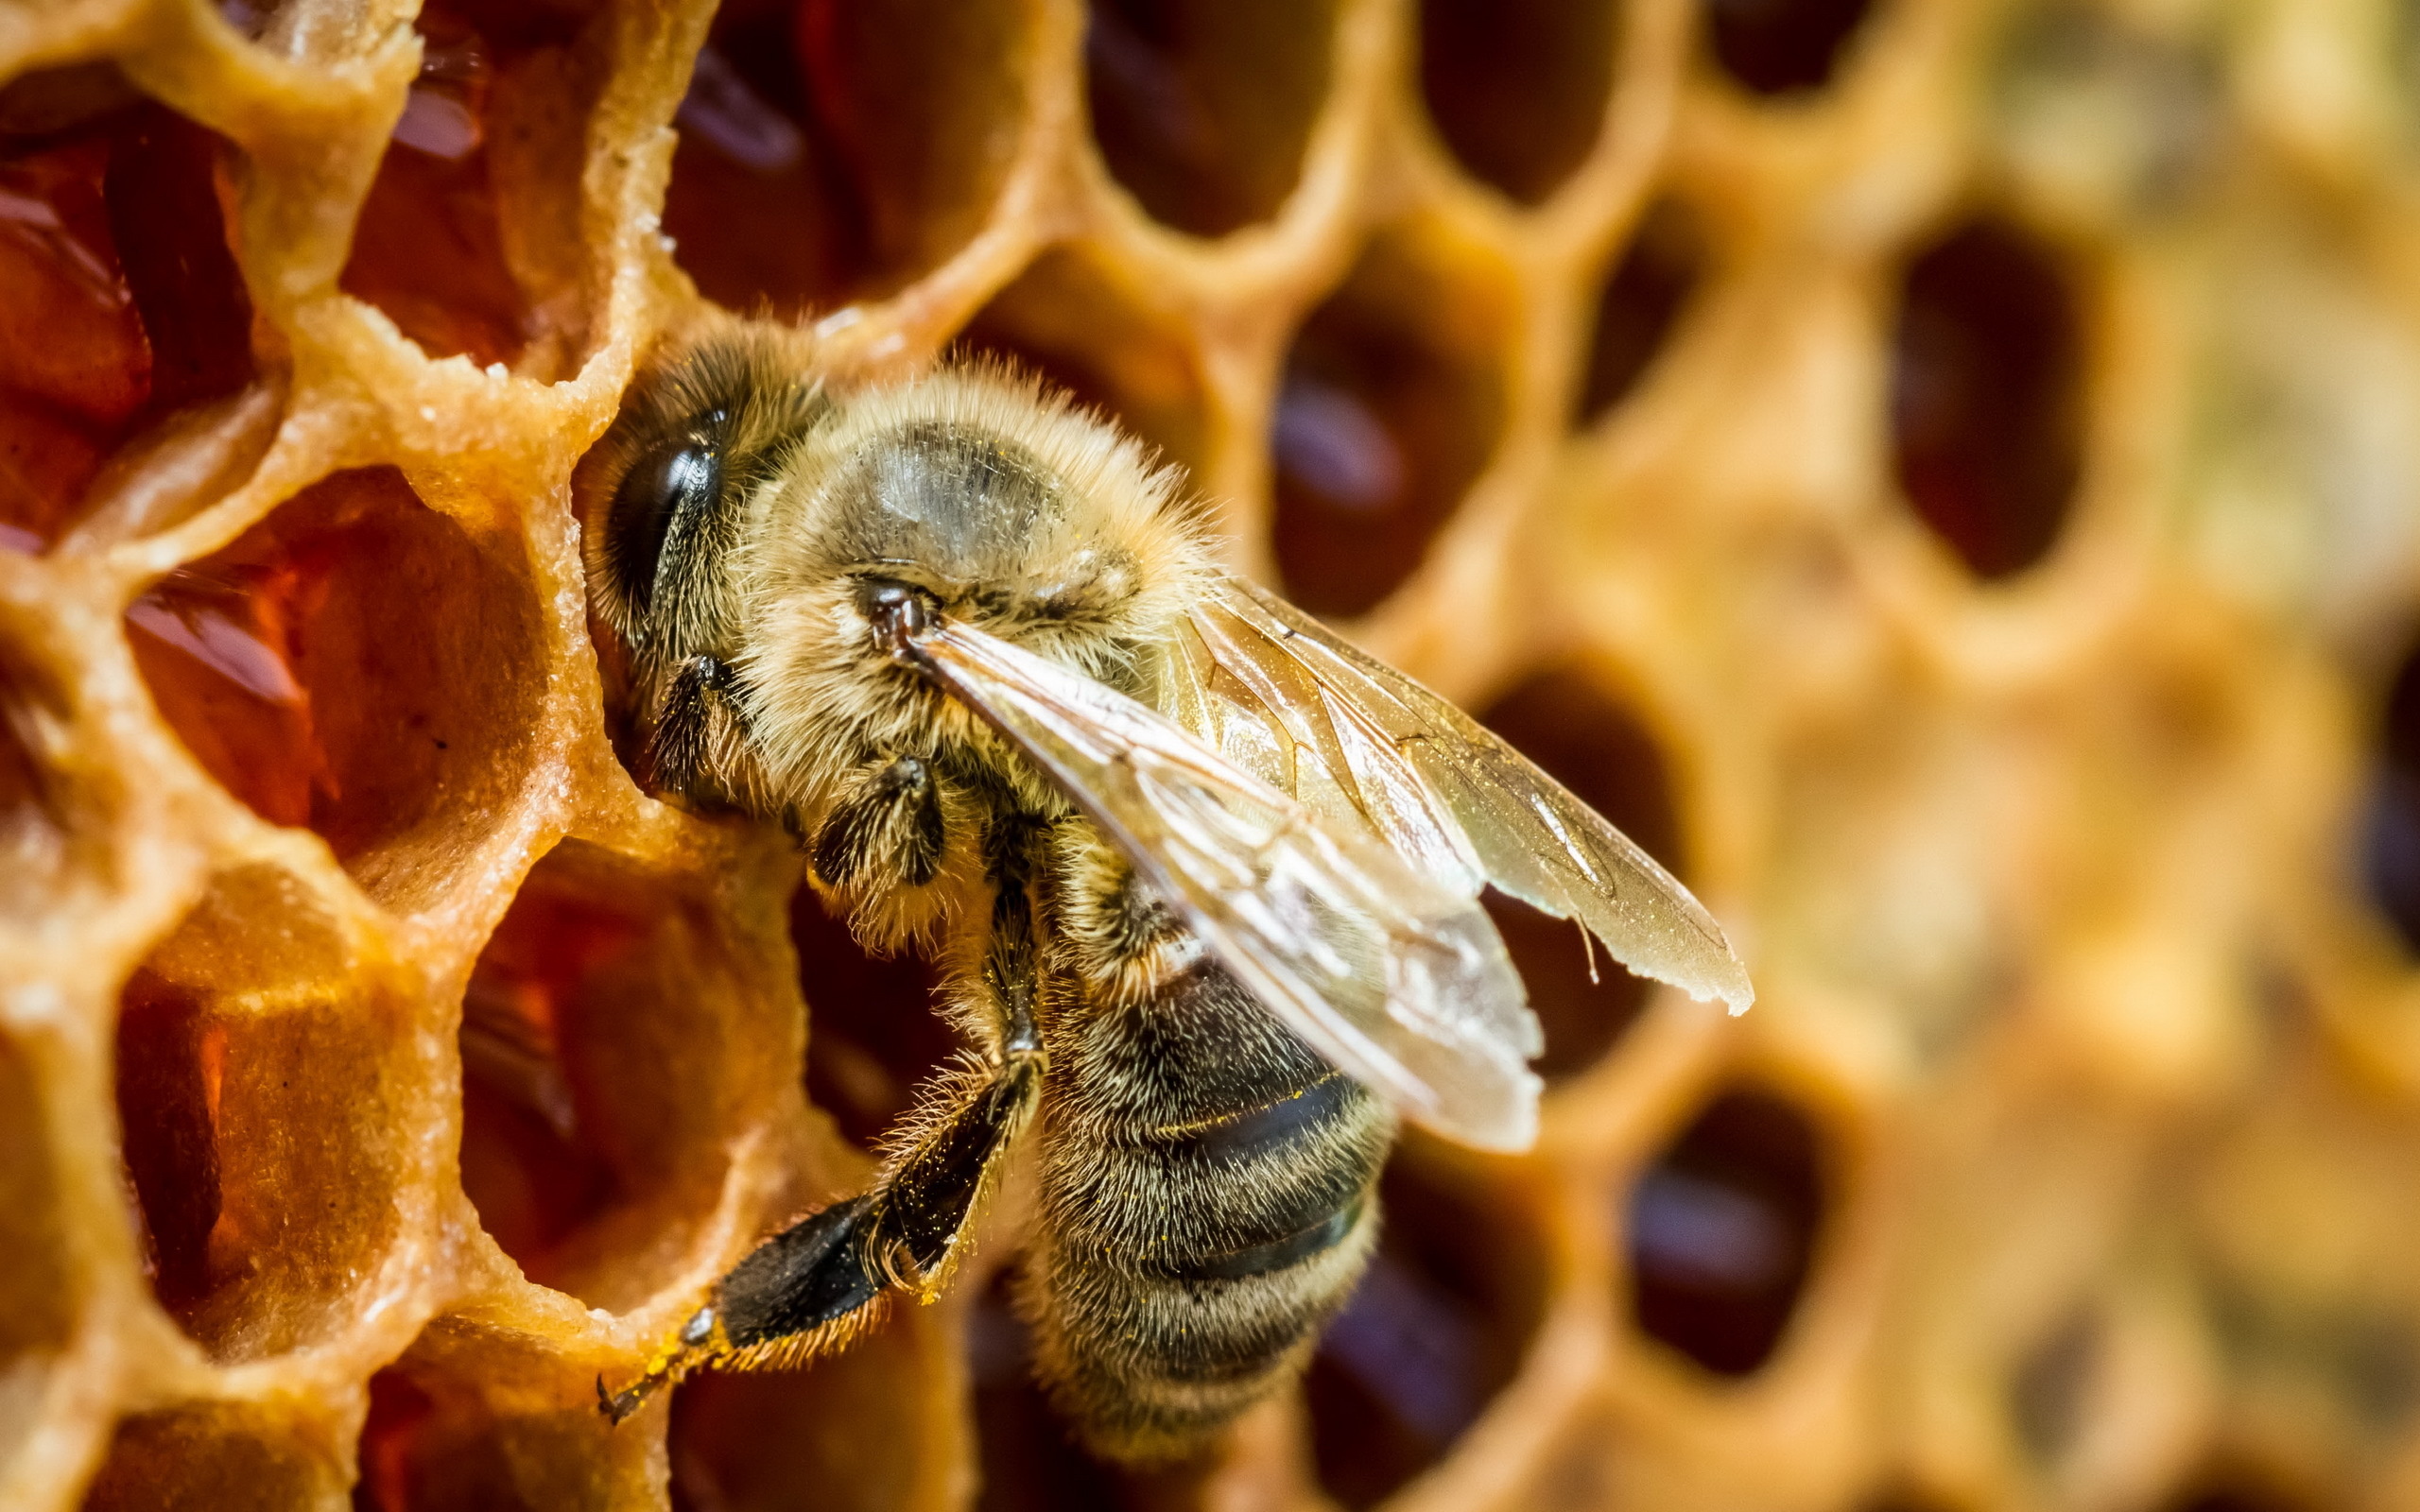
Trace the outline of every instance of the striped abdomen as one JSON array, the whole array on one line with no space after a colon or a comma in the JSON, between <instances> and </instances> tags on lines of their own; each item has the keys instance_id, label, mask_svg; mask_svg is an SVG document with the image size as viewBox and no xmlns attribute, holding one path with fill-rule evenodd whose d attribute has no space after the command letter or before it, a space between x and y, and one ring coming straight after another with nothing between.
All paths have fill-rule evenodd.
<instances>
[{"instance_id":1,"label":"striped abdomen","mask_svg":"<svg viewBox=\"0 0 2420 1512\"><path fill-rule=\"evenodd\" d=\"M1048 1016L1043 1109L1043 1210L1026 1276L1044 1378L1095 1447L1131 1458L1186 1450L1286 1380L1361 1275L1376 1233L1375 1178L1394 1134L1392 1114L1358 1084L1332 1071L1214 964L1199 960L1145 989L1108 992Z\"/></svg>"}]
</instances>

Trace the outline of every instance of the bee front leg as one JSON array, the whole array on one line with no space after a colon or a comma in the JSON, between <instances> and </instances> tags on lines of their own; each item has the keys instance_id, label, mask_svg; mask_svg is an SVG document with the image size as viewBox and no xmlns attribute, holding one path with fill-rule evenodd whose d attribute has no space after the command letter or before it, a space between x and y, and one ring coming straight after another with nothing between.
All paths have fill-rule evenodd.
<instances>
[{"instance_id":1,"label":"bee front leg","mask_svg":"<svg viewBox=\"0 0 2420 1512\"><path fill-rule=\"evenodd\" d=\"M1020 819L994 825L986 846L995 890L989 939L977 982L996 1024L994 1041L980 1065L944 1074L923 1101L927 1108L870 1193L826 1208L762 1244L729 1273L636 1383L610 1396L599 1381L600 1408L617 1423L631 1415L658 1388L702 1366L781 1368L840 1348L877 1319L890 1292L904 1290L928 1302L937 1297L961 1247L982 1196L1038 1103L1046 1060L1035 1019L1042 953L1031 889L1037 831Z\"/></svg>"},{"instance_id":2,"label":"bee front leg","mask_svg":"<svg viewBox=\"0 0 2420 1512\"><path fill-rule=\"evenodd\" d=\"M652 731L648 742L645 764L650 781L658 787L687 797L700 797L707 783L717 717L738 719L738 677L729 664L713 656L701 655L686 659L677 665L658 700Z\"/></svg>"}]
</instances>

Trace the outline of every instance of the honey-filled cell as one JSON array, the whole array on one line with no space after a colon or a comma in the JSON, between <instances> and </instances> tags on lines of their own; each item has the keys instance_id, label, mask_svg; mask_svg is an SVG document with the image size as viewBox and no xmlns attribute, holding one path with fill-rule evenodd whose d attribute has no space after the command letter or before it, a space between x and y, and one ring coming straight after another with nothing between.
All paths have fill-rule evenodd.
<instances>
[{"instance_id":1,"label":"honey-filled cell","mask_svg":"<svg viewBox=\"0 0 2420 1512\"><path fill-rule=\"evenodd\" d=\"M535 364L545 377L567 367L580 326L569 287L579 274L577 211L582 141L579 129L590 93L575 45L591 6L579 0L457 0L424 6L413 22L423 43L422 63L357 220L339 287L380 309L431 357L466 356L478 365L520 366L532 342L552 335L561 345Z\"/></svg>"},{"instance_id":2,"label":"honey-filled cell","mask_svg":"<svg viewBox=\"0 0 2420 1512\"><path fill-rule=\"evenodd\" d=\"M1599 139L1610 94L1620 31L1618 0L1423 0L1419 6L1420 82L1429 119L1458 162L1470 173L1521 204L1544 202L1587 159Z\"/></svg>"},{"instance_id":3,"label":"honey-filled cell","mask_svg":"<svg viewBox=\"0 0 2420 1512\"><path fill-rule=\"evenodd\" d=\"M1994 581L2022 572L2048 555L2066 523L2082 471L2083 341L2073 280L2048 246L2003 217L1980 216L1963 221L1914 251L1903 271L1893 352L1891 418L1895 472L1901 490L1920 518L1978 578Z\"/></svg>"},{"instance_id":4,"label":"honey-filled cell","mask_svg":"<svg viewBox=\"0 0 2420 1512\"><path fill-rule=\"evenodd\" d=\"M306 490L222 550L167 575L139 596L125 616L137 664L163 715L210 776L267 820L317 832L357 880L392 907L425 906L457 880L446 860L473 852L519 788L542 683L536 616L518 546L500 539L475 539L455 521L424 506L392 469L342 472Z\"/></svg>"},{"instance_id":5,"label":"honey-filled cell","mask_svg":"<svg viewBox=\"0 0 2420 1512\"><path fill-rule=\"evenodd\" d=\"M1111 174L1157 221L1199 236L1218 236L1276 215L1299 180L1305 147L1327 89L1336 7L1324 0L1090 0L1085 43L1085 94L1093 137Z\"/></svg>"},{"instance_id":6,"label":"honey-filled cell","mask_svg":"<svg viewBox=\"0 0 2420 1512\"><path fill-rule=\"evenodd\" d=\"M105 462L166 417L228 399L254 378L251 301L229 244L224 207L233 149L218 135L135 92L113 66L87 64L25 76L0 90L0 546L32 554L45 550L77 520Z\"/></svg>"},{"instance_id":7,"label":"honey-filled cell","mask_svg":"<svg viewBox=\"0 0 2420 1512\"><path fill-rule=\"evenodd\" d=\"M1684 875L1679 822L1662 753L1653 737L1630 711L1580 667L1555 666L1532 674L1490 702L1478 715L1494 731L1605 817L1668 869ZM1601 1058L1645 1005L1647 982L1628 971L1577 925L1492 891L1483 899L1546 1032L1546 1048L1533 1068L1551 1084L1584 1071Z\"/></svg>"},{"instance_id":8,"label":"honey-filled cell","mask_svg":"<svg viewBox=\"0 0 2420 1512\"><path fill-rule=\"evenodd\" d=\"M1271 545L1288 597L1322 616L1352 616L1374 608L1418 567L1433 540L1493 455L1504 417L1504 386L1499 367L1510 314L1498 269L1482 257L1407 233L1388 233L1372 242L1344 282L1303 324L1288 353L1269 431L1274 498Z\"/></svg>"},{"instance_id":9,"label":"honey-filled cell","mask_svg":"<svg viewBox=\"0 0 2420 1512\"><path fill-rule=\"evenodd\" d=\"M405 1131L437 1111L414 1074L415 1057L395 1053L412 1040L406 1004L389 990L240 993L199 988L144 967L123 990L115 1036L116 1108L128 1186L140 1218L145 1271L159 1303L216 1359L253 1360L320 1341L351 1325L362 1286L372 1281L404 1220L401 1192L413 1176L414 1143Z\"/></svg>"},{"instance_id":10,"label":"honey-filled cell","mask_svg":"<svg viewBox=\"0 0 2420 1512\"><path fill-rule=\"evenodd\" d=\"M735 965L752 948L731 938L707 907L601 848L567 839L538 863L477 959L465 992L459 1038L463 1083L462 1183L489 1233L530 1280L599 1306L623 1309L643 1299L681 1258L682 1239L714 1203L739 1124L778 1095L795 1029L789 1005Z\"/></svg>"},{"instance_id":11,"label":"honey-filled cell","mask_svg":"<svg viewBox=\"0 0 2420 1512\"><path fill-rule=\"evenodd\" d=\"M1719 1377L1744 1377L1757 1371L1775 1351L1795 1311L1816 1252L1830 1190L1816 1129L1798 1107L1766 1090L1741 1086L1718 1094L1641 1175L1629 1194L1625 1225L1630 1266L1630 1314L1638 1331Z\"/></svg>"},{"instance_id":12,"label":"honey-filled cell","mask_svg":"<svg viewBox=\"0 0 2420 1512\"><path fill-rule=\"evenodd\" d=\"M1030 12L1005 0L953 5L943 0L735 0L720 9L674 123L680 137L663 218L679 264L706 297L731 308L792 317L890 292L944 261L980 228L1004 180L1022 124Z\"/></svg>"},{"instance_id":13,"label":"honey-filled cell","mask_svg":"<svg viewBox=\"0 0 2420 1512\"><path fill-rule=\"evenodd\" d=\"M959 337L961 349L1004 359L1115 421L1172 462L1191 466L1204 460L1206 438L1202 381L1188 335L1172 318L1154 315L1096 263L1074 250L1048 251L982 308Z\"/></svg>"},{"instance_id":14,"label":"honey-filled cell","mask_svg":"<svg viewBox=\"0 0 2420 1512\"><path fill-rule=\"evenodd\" d=\"M1322 1337L1305 1383L1319 1482L1327 1495L1347 1508L1372 1507L1443 1458L1518 1371L1544 1311L1544 1237L1478 1159L1410 1131L1396 1149L1380 1181L1382 1237L1367 1276Z\"/></svg>"}]
</instances>

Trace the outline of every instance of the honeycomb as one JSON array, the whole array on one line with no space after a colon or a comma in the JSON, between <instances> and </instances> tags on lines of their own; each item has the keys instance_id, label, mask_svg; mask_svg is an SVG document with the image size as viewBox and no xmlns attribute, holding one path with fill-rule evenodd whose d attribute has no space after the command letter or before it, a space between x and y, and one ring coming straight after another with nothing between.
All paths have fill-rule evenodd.
<instances>
[{"instance_id":1,"label":"honeycomb","mask_svg":"<svg viewBox=\"0 0 2420 1512\"><path fill-rule=\"evenodd\" d=\"M236 1508L1738 1509L1742 1512L2306 1512L2420 1506L2420 9L2388 0L0 0L0 1506ZM1196 1464L1140 1474L1070 1449L1032 1386L1001 1281L1029 1201L1011 1185L954 1293L802 1372L700 1378L616 1431L595 1408L760 1234L866 1180L871 1141L949 1045L918 961L866 957L804 890L784 835L648 798L585 610L568 478L654 341L716 307L814 325L835 379L880 381L955 349L1005 353L1074 390L1191 469L1241 565L1468 705L1684 874L1728 925L1762 991L1741 1021L1593 968L1566 925L1499 913L1548 1028L1546 1136L1519 1159L1408 1140L1386 1176L1386 1248L1303 1383Z\"/></svg>"}]
</instances>

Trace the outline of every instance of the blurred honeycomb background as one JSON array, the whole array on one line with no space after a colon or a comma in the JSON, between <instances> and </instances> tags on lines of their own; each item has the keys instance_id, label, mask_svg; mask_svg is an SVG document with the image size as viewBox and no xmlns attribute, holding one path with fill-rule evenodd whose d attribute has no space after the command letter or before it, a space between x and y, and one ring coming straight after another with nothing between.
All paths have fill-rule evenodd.
<instances>
[{"instance_id":1,"label":"blurred honeycomb background","mask_svg":"<svg viewBox=\"0 0 2420 1512\"><path fill-rule=\"evenodd\" d=\"M0 1504L11 1508L1215 1509L2329 1512L2420 1506L2420 6L2399 0L0 0ZM1304 1383L1201 1464L1141 1476L1085 1460L1040 1404L996 1280L1023 1216L1011 1191L955 1295L803 1373L700 1379L616 1432L593 1405L763 1231L864 1181L868 1143L946 1046L915 962L868 960L804 892L782 835L655 804L627 776L586 616L566 480L650 344L712 305L814 323L836 376L879 379L953 348L1012 353L1190 466L1245 567L1469 705L1676 868L1725 919L1762 988L1744 1020L1591 971L1568 927L1501 916L1548 1026L1547 1136L1516 1160L1409 1140L1387 1176L1387 1247Z\"/></svg>"}]
</instances>

